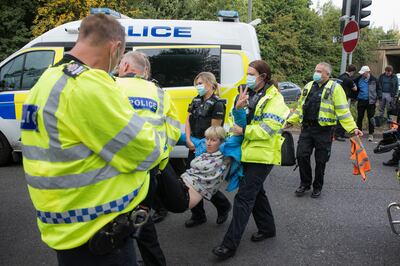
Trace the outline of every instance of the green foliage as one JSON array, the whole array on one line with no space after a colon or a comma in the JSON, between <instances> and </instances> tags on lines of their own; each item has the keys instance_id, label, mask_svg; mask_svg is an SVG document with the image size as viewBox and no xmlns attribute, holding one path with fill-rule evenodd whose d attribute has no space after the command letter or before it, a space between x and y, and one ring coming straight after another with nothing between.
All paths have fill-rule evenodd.
<instances>
[{"instance_id":1,"label":"green foliage","mask_svg":"<svg viewBox=\"0 0 400 266\"><path fill-rule=\"evenodd\" d=\"M26 44L30 40L31 36L30 28L33 20L32 11L36 9L36 2L27 0L18 0L10 1L2 1L2 5L0 5L0 26L0 61L1 61Z\"/></svg>"}]
</instances>

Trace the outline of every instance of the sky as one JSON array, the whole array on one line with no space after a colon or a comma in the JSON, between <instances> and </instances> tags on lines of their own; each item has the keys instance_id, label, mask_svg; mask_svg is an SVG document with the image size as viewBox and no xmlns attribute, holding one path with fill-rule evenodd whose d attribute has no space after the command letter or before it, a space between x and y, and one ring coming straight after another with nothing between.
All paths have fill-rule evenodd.
<instances>
[{"instance_id":1,"label":"sky","mask_svg":"<svg viewBox=\"0 0 400 266\"><path fill-rule=\"evenodd\" d=\"M368 18L364 19L371 21L370 26L377 27L382 27L386 31L393 28L400 29L400 0L372 0L372 5L364 10L370 10L371 14ZM330 0L313 0L313 7L316 7L318 1L321 6ZM342 0L332 0L332 3L336 6L340 8L342 7Z\"/></svg>"}]
</instances>

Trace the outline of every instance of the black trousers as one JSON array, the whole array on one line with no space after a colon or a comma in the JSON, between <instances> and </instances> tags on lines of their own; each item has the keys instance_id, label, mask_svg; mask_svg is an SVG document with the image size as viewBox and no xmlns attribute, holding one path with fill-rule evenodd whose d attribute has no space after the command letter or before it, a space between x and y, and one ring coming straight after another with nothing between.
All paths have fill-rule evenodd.
<instances>
[{"instance_id":1,"label":"black trousers","mask_svg":"<svg viewBox=\"0 0 400 266\"><path fill-rule=\"evenodd\" d=\"M250 163L243 163L244 172L244 176L239 185L239 189L234 199L233 210L233 216L227 232L221 244L230 249L236 250L238 246L251 214L252 213L259 232L270 234L275 234L276 230L273 216L271 208L263 186L266 179L273 167L273 165Z\"/></svg>"},{"instance_id":2,"label":"black trousers","mask_svg":"<svg viewBox=\"0 0 400 266\"><path fill-rule=\"evenodd\" d=\"M138 238L136 239L138 247L145 265L166 265L166 260L158 240L157 231L150 216L147 223L142 226ZM158 166L154 169L150 170L150 183L148 193L145 199L141 204L151 209L153 205L155 197L156 185L156 178L158 171Z\"/></svg>"},{"instance_id":3,"label":"black trousers","mask_svg":"<svg viewBox=\"0 0 400 266\"><path fill-rule=\"evenodd\" d=\"M189 205L189 198L188 189L176 172L170 163L168 163L164 170L161 172L161 176L158 177L157 193L164 206L169 211L176 213L180 213L184 212L188 209Z\"/></svg>"},{"instance_id":4,"label":"black trousers","mask_svg":"<svg viewBox=\"0 0 400 266\"><path fill-rule=\"evenodd\" d=\"M133 239L128 238L123 246L115 250L111 253L103 256L95 255L90 252L87 243L81 246L73 249L65 250L56 250L59 266L75 266L79 265L92 266L108 266L112 265L119 266L130 266L137 265L136 257Z\"/></svg>"},{"instance_id":5,"label":"black trousers","mask_svg":"<svg viewBox=\"0 0 400 266\"><path fill-rule=\"evenodd\" d=\"M218 213L223 212L230 206L230 202L222 192L219 191L215 194L214 194L210 200L212 203L216 208ZM198 220L202 219L206 217L204 206L204 200L202 199L196 206L191 209L192 215L192 219ZM190 163L195 157L195 156L194 152L190 151L189 151L187 163L187 169L191 168L190 167Z\"/></svg>"},{"instance_id":6,"label":"black trousers","mask_svg":"<svg viewBox=\"0 0 400 266\"><path fill-rule=\"evenodd\" d=\"M328 162L331 153L332 139L332 127L311 126L313 127L303 127L301 133L299 137L296 155L300 173L301 185L306 187L311 186L311 182L314 189L322 189L324 181L324 175L326 163ZM315 148L315 176L313 184L312 182L312 172L310 159L312 153Z\"/></svg>"},{"instance_id":7,"label":"black trousers","mask_svg":"<svg viewBox=\"0 0 400 266\"><path fill-rule=\"evenodd\" d=\"M368 122L369 130L369 134L373 134L374 132L374 127L370 120L374 116L376 107L375 104L369 104L369 101L367 100L358 100L357 107L357 126L361 131L362 129L362 123L364 118L365 112L366 110L367 112Z\"/></svg>"}]
</instances>

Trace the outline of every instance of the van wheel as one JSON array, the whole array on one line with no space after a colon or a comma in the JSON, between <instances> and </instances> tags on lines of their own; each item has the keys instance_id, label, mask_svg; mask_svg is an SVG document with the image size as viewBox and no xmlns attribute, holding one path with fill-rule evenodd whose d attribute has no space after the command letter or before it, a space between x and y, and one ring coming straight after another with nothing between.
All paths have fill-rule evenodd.
<instances>
[{"instance_id":1,"label":"van wheel","mask_svg":"<svg viewBox=\"0 0 400 266\"><path fill-rule=\"evenodd\" d=\"M0 166L4 166L8 165L11 161L12 157L12 150L10 145L5 137L1 132L0 134Z\"/></svg>"}]
</instances>

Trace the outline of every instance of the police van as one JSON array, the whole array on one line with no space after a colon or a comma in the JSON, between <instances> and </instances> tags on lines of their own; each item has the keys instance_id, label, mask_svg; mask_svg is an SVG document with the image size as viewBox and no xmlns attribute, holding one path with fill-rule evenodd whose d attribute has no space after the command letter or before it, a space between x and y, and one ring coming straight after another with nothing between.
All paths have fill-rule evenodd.
<instances>
[{"instance_id":1,"label":"police van","mask_svg":"<svg viewBox=\"0 0 400 266\"><path fill-rule=\"evenodd\" d=\"M151 63L152 71L152 78L158 81L160 86L170 94L178 110L180 121L183 129L187 114L188 105L197 94L193 84L194 76L203 71L209 71L213 73L221 85L221 97L227 101L227 110L230 110L239 84L245 83L247 67L252 60L260 59L260 50L255 30L253 25L239 22L238 13L233 11L220 11L218 15L219 20L213 21L133 19L106 8L91 9L91 13L104 13L115 16L125 29L126 35L126 51L138 50L148 55ZM21 151L20 134L20 123L23 104L29 91L34 85L46 68L60 60L74 45L78 36L80 21L74 21L57 27L36 38L0 63L0 166L10 162L14 153ZM188 155L177 148L172 156L183 157Z\"/></svg>"}]
</instances>

